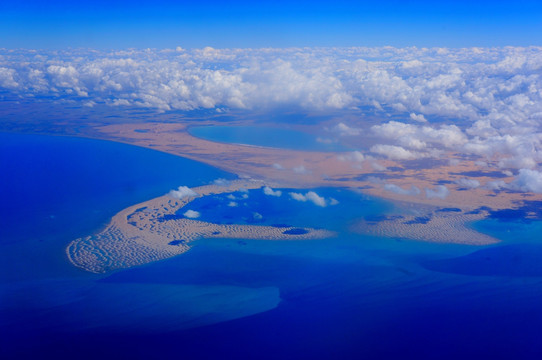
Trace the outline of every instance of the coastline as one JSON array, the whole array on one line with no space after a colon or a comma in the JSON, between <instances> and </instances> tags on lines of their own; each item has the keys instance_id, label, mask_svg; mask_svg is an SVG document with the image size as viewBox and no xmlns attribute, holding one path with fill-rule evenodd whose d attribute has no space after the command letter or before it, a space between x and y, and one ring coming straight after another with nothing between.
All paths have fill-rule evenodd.
<instances>
[{"instance_id":1,"label":"coastline","mask_svg":"<svg viewBox=\"0 0 542 360\"><path fill-rule=\"evenodd\" d=\"M165 123L139 124L107 125L94 128L100 135L99 140L112 141L155 150L198 161L235 174L244 179L233 183L228 187L201 186L197 191L202 196L213 193L235 191L241 187L252 188L266 185L302 189L318 187L348 188L389 201L403 208L415 207L417 214L395 218L391 217L377 223L361 219L349 229L354 233L432 242L486 245L498 242L495 238L479 233L467 224L487 218L489 212L476 210L482 207L497 209L515 208L526 198L525 194L508 192L495 196L494 192L483 188L465 190L449 184L450 192L446 198L430 198L421 193L415 195L398 193L386 190L384 183L404 188L414 186L424 189L444 181L450 184L457 174L481 172L480 180L488 181L482 170L471 161L465 161L460 165L444 165L431 169L403 169L402 174L385 179L375 179L374 170L365 164L360 165L339 159L342 153L308 152L275 148L213 142L194 137L187 132L188 125ZM109 224L91 236L75 240L65 249L70 262L76 266L92 272L101 272L134 266L178 255L189 250L188 242L201 237L231 237L257 239L262 238L283 240L289 238L276 229L247 225L238 225L232 229L225 229L223 225L212 224L190 219L178 219L175 224L164 223L169 229L156 227L156 216L171 215L188 202L181 202L171 207L170 198L162 196L126 208L113 217ZM143 224L139 228L129 225L127 218L135 209L150 206L163 209L152 217L137 219ZM389 169L397 169L402 163L389 160L378 160ZM462 213L446 214L435 212L438 208L460 208ZM309 235L296 235L295 239L330 236L311 231ZM527 194L530 200L542 198L539 194ZM307 171L297 172L290 171L297 166L301 166ZM416 219L428 216L428 221L417 223ZM167 245L172 241L180 241L175 245ZM280 162L281 167L273 166Z\"/></svg>"}]
</instances>

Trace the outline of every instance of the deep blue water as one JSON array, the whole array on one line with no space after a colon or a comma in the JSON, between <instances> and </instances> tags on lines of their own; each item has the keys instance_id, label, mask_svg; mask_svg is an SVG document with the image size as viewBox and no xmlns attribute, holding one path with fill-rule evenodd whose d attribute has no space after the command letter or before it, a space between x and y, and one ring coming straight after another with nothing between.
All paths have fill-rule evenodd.
<instances>
[{"instance_id":1,"label":"deep blue water","mask_svg":"<svg viewBox=\"0 0 542 360\"><path fill-rule=\"evenodd\" d=\"M282 128L278 128L255 126L201 126L188 129L191 135L208 140L218 142L231 143L298 150L313 151L346 151L349 149L339 143L330 141L323 141L317 137L303 132Z\"/></svg>"},{"instance_id":2,"label":"deep blue water","mask_svg":"<svg viewBox=\"0 0 542 360\"><path fill-rule=\"evenodd\" d=\"M30 272L30 279L39 272L42 276L56 269L46 259L39 271L35 268L44 260L40 253L52 247L64 246L66 240L88 235L107 223L114 214L128 206L161 195L181 185L194 186L220 178L235 178L230 174L190 160L159 152L128 145L89 139L21 134L0 133L0 198L2 202L0 209L0 245L17 248L29 241L33 246L24 246L24 251L32 257L33 267ZM2 271L0 278L24 278L26 269L20 259L5 253L0 253L2 264L10 263L10 271ZM63 268L64 259L60 258L57 265Z\"/></svg>"},{"instance_id":3,"label":"deep blue water","mask_svg":"<svg viewBox=\"0 0 542 360\"><path fill-rule=\"evenodd\" d=\"M93 275L74 268L65 260L63 249L74 236L88 234L125 206L161 194L178 185L193 186L227 174L187 160L131 146L81 139L2 134L2 187L3 211L11 213L4 230L0 245L2 280L0 288L0 357L5 358L124 358L255 359L436 359L479 358L504 359L538 359L542 353L542 262L538 261L542 248L539 242L540 222L490 220L475 224L475 228L505 240L491 247L444 245L360 236L347 231L354 217L379 215L393 210L389 204L347 190L313 189L321 196L338 200L339 204L322 208L308 202L291 201L285 188L280 199L267 196L260 190L251 190L245 200L242 192L198 200L190 206L202 213L202 219L220 222L253 223L255 211L261 215L260 223L333 228L340 236L323 240L262 241L229 239L198 240L188 253L167 260L105 275ZM229 201L238 202L238 207L228 207ZM55 215L53 223L44 216ZM55 202L58 192L64 200ZM85 208L92 203L96 212ZM133 184L127 192L126 180ZM68 224L78 218L78 224Z\"/></svg>"}]
</instances>

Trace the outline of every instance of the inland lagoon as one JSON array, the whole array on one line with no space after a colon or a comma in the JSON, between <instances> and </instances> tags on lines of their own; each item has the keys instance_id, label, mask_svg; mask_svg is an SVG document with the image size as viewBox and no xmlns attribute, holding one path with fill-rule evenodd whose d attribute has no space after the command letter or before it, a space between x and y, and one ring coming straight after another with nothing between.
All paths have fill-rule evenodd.
<instances>
[{"instance_id":1,"label":"inland lagoon","mask_svg":"<svg viewBox=\"0 0 542 360\"><path fill-rule=\"evenodd\" d=\"M349 150L344 146L328 139L324 139L304 132L283 128L255 126L216 126L197 126L189 129L189 133L193 136L211 141L246 145L309 151L342 151Z\"/></svg>"},{"instance_id":2,"label":"inland lagoon","mask_svg":"<svg viewBox=\"0 0 542 360\"><path fill-rule=\"evenodd\" d=\"M542 247L538 242L541 223L499 216L472 225L475 229L502 241L490 246L443 244L363 235L353 232L351 227L359 217L376 221L397 210L394 205L349 189L328 188L306 189L254 189L220 194L193 200L188 209L200 214L199 220L215 223L261 225L295 229L286 240L264 240L211 238L192 241L190 251L172 258L98 275L76 268L68 260L64 249L73 239L99 232L116 213L127 207L163 195L182 185L192 187L234 180L236 176L193 161L133 146L88 139L0 133L1 187L0 284L0 357L5 358L53 357L70 358L116 358L183 357L191 359L227 358L290 359L373 358L428 359L487 358L535 358L542 352L541 331L542 266L538 260ZM327 228L338 235L323 239L297 239L303 228ZM311 191L323 201L299 201Z\"/></svg>"}]
</instances>

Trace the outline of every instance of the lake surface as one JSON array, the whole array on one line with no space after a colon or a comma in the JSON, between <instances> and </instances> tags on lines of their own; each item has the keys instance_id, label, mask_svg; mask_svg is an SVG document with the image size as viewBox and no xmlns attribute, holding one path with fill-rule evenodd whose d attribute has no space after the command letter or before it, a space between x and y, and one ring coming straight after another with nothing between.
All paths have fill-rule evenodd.
<instances>
[{"instance_id":1,"label":"lake surface","mask_svg":"<svg viewBox=\"0 0 542 360\"><path fill-rule=\"evenodd\" d=\"M194 136L207 140L218 142L239 144L296 150L315 151L328 151L332 152L339 151L347 151L349 149L342 145L329 139L323 139L303 132L282 128L277 128L253 126L201 126L189 128L189 133Z\"/></svg>"},{"instance_id":2,"label":"lake surface","mask_svg":"<svg viewBox=\"0 0 542 360\"><path fill-rule=\"evenodd\" d=\"M128 358L185 357L190 359L241 358L275 359L384 358L401 359L470 358L537 359L542 352L542 270L539 222L489 220L475 224L476 228L504 241L491 247L444 245L354 235L347 230L354 218L388 213L393 207L388 203L350 191L338 189L312 189L327 200L327 207L293 200L288 192L308 192L283 188L281 197L266 196L260 189L195 200L189 207L200 212L203 220L227 223L255 223L330 228L340 233L337 237L321 240L303 240L273 241L218 239L196 241L190 251L178 257L105 275L88 274L68 264L63 249L73 238L89 234L124 207L164 193L180 185L192 186L234 176L195 162L146 149L94 140L0 133L2 176L2 236L0 244L0 357L5 358Z\"/></svg>"}]
</instances>

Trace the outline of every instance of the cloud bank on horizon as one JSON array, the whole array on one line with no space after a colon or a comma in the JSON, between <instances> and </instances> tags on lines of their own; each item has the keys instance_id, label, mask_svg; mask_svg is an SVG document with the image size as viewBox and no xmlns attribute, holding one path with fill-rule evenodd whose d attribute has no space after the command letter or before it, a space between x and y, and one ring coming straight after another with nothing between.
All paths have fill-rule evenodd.
<instances>
[{"instance_id":1,"label":"cloud bank on horizon","mask_svg":"<svg viewBox=\"0 0 542 360\"><path fill-rule=\"evenodd\" d=\"M383 122L363 130L360 124L339 123L328 131L337 136L356 136L367 131L381 140L368 150L373 155L396 160L406 160L437 157L447 150L498 160L497 167L505 169L529 169L518 174L516 189L539 192L542 173L538 165L542 160L542 47L463 48L309 48L259 49L207 49L129 50L107 52L91 50L42 51L24 50L0 50L0 96L62 102L91 107L99 104L148 108L158 111L209 109L218 111L293 108L303 111L359 111L361 117L365 108L381 115ZM364 154L352 154L354 161L363 161ZM401 120L387 120L387 116L401 114Z\"/></svg>"},{"instance_id":2,"label":"cloud bank on horizon","mask_svg":"<svg viewBox=\"0 0 542 360\"><path fill-rule=\"evenodd\" d=\"M365 106L392 111L409 112L412 122L423 123L429 116L443 116L475 120L484 119L501 122L527 119L541 116L539 107L542 60L542 47L469 48L459 49L435 48L298 48L276 49L207 49L131 50L107 52L87 50L44 51L0 49L0 88L4 92L25 96L52 97L78 100L91 107L93 103L103 103L115 106L132 105L167 111L222 108L247 109L293 106L303 109L345 109ZM336 132L352 132L339 126Z\"/></svg>"}]
</instances>

